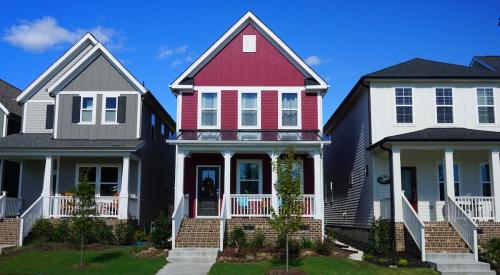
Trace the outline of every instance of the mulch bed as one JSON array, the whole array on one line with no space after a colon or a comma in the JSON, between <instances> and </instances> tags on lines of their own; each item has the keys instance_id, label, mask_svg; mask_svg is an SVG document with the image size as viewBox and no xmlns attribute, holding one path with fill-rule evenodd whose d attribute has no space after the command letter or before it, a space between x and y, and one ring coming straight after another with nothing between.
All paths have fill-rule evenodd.
<instances>
[{"instance_id":1,"label":"mulch bed","mask_svg":"<svg viewBox=\"0 0 500 275\"><path fill-rule=\"evenodd\" d=\"M393 252L388 254L382 255L375 255L365 254L364 261L366 261L376 265L386 267L397 266L400 259L405 259L408 261L408 265L406 267L418 268L419 267L430 267L428 263L422 262L420 258L412 254L405 252Z\"/></svg>"}]
</instances>

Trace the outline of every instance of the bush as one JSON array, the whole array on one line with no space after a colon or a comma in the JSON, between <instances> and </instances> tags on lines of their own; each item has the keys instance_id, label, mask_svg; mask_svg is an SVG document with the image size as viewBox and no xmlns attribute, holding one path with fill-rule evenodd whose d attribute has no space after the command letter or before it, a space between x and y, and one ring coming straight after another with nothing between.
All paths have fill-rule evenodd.
<instances>
[{"instance_id":1,"label":"bush","mask_svg":"<svg viewBox=\"0 0 500 275\"><path fill-rule=\"evenodd\" d=\"M171 228L168 224L167 219L163 212L161 212L157 219L154 222L154 227L151 233L151 241L152 241L155 248L159 248L163 249L170 248L171 244L169 240L171 236Z\"/></svg>"},{"instance_id":2,"label":"bush","mask_svg":"<svg viewBox=\"0 0 500 275\"><path fill-rule=\"evenodd\" d=\"M368 240L368 252L374 254L385 254L389 253L391 248L389 226L386 220L379 219L373 221L372 226L369 233Z\"/></svg>"},{"instance_id":3,"label":"bush","mask_svg":"<svg viewBox=\"0 0 500 275\"><path fill-rule=\"evenodd\" d=\"M301 248L304 249L316 249L316 243L310 239L309 239L302 237L301 242Z\"/></svg>"},{"instance_id":4,"label":"bush","mask_svg":"<svg viewBox=\"0 0 500 275\"><path fill-rule=\"evenodd\" d=\"M290 255L295 256L299 255L301 251L301 243L298 241L294 239L290 238L288 241L289 253ZM285 254L286 252L286 237L284 236L279 236L277 240L277 248Z\"/></svg>"},{"instance_id":5,"label":"bush","mask_svg":"<svg viewBox=\"0 0 500 275\"><path fill-rule=\"evenodd\" d=\"M52 241L61 243L65 243L66 242L71 241L71 224L69 219L61 219L54 222L53 223L54 228L52 236Z\"/></svg>"},{"instance_id":6,"label":"bush","mask_svg":"<svg viewBox=\"0 0 500 275\"><path fill-rule=\"evenodd\" d=\"M231 233L231 246L237 248L242 248L246 246L246 235L242 228L238 227L236 227Z\"/></svg>"},{"instance_id":7,"label":"bush","mask_svg":"<svg viewBox=\"0 0 500 275\"><path fill-rule=\"evenodd\" d=\"M258 231L254 234L251 245L253 249L254 248L264 248L266 243L266 239L264 235L261 231Z\"/></svg>"},{"instance_id":8,"label":"bush","mask_svg":"<svg viewBox=\"0 0 500 275\"><path fill-rule=\"evenodd\" d=\"M145 233L143 232L145 231L140 230L136 230L134 233L134 241L137 242L143 242L147 241L148 238L147 237Z\"/></svg>"},{"instance_id":9,"label":"bush","mask_svg":"<svg viewBox=\"0 0 500 275\"><path fill-rule=\"evenodd\" d=\"M54 230L54 226L50 220L46 219L38 219L34 225L30 233L30 236L32 240L36 241L40 241L49 242L54 240L54 235L53 237Z\"/></svg>"},{"instance_id":10,"label":"bush","mask_svg":"<svg viewBox=\"0 0 500 275\"><path fill-rule=\"evenodd\" d=\"M404 258L400 258L397 263L397 266L400 267L407 267L409 262L408 261L408 260Z\"/></svg>"},{"instance_id":11,"label":"bush","mask_svg":"<svg viewBox=\"0 0 500 275\"><path fill-rule=\"evenodd\" d=\"M335 246L335 241L333 237L329 236L327 236L323 241L323 242L320 241L316 243L316 252L321 255L327 256L331 255L334 250Z\"/></svg>"},{"instance_id":12,"label":"bush","mask_svg":"<svg viewBox=\"0 0 500 275\"><path fill-rule=\"evenodd\" d=\"M115 229L115 233L116 241L121 245L127 245L131 244L134 240L134 228L132 225L127 222L121 222L116 225Z\"/></svg>"},{"instance_id":13,"label":"bush","mask_svg":"<svg viewBox=\"0 0 500 275\"><path fill-rule=\"evenodd\" d=\"M113 243L114 239L113 231L111 226L107 225L104 220L100 219L92 219L90 223L90 230L87 235L86 244L96 243L103 244L108 244ZM76 233L77 231L75 230L75 237L79 240L75 243L80 243L80 236Z\"/></svg>"},{"instance_id":14,"label":"bush","mask_svg":"<svg viewBox=\"0 0 500 275\"><path fill-rule=\"evenodd\" d=\"M489 263L494 267L496 268L500 267L500 238L493 238L488 241L487 242L481 250L481 259Z\"/></svg>"}]
</instances>

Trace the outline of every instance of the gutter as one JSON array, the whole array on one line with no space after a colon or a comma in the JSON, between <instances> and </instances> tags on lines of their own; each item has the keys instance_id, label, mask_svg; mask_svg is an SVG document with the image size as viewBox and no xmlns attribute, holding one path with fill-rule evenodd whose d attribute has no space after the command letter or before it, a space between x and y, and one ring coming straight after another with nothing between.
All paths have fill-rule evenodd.
<instances>
[{"instance_id":1,"label":"gutter","mask_svg":"<svg viewBox=\"0 0 500 275\"><path fill-rule=\"evenodd\" d=\"M392 149L388 148L389 147L384 147L384 141L382 141L379 145L379 147L383 150L388 152L389 154L389 162L390 182L390 186L391 190L390 194L391 206L391 219L394 223L394 216L395 204L394 199L395 193L394 195L393 180L393 172L392 153L393 155ZM392 242L393 248L394 250L396 243L396 241L393 234ZM392 229L393 231L394 229L394 225Z\"/></svg>"}]
</instances>

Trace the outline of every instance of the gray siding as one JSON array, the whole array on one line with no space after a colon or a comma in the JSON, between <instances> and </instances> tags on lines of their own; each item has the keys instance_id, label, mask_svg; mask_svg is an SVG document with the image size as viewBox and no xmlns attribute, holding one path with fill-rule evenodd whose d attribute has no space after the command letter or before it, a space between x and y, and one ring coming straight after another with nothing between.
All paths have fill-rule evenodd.
<instances>
[{"instance_id":1,"label":"gray siding","mask_svg":"<svg viewBox=\"0 0 500 275\"><path fill-rule=\"evenodd\" d=\"M22 119L25 120L25 133L52 133L53 129L46 129L46 119L47 105L55 103L53 102L36 102L28 101L22 108L26 108L25 117Z\"/></svg>"},{"instance_id":2,"label":"gray siding","mask_svg":"<svg viewBox=\"0 0 500 275\"><path fill-rule=\"evenodd\" d=\"M62 89L66 91L135 91L134 87L126 79L103 55L99 55L96 59L89 64L85 69Z\"/></svg>"},{"instance_id":3,"label":"gray siding","mask_svg":"<svg viewBox=\"0 0 500 275\"><path fill-rule=\"evenodd\" d=\"M22 179L21 196L23 199L23 209L27 209L41 194L43 185L43 179L45 163L45 160L26 160L23 165L22 175Z\"/></svg>"},{"instance_id":4,"label":"gray siding","mask_svg":"<svg viewBox=\"0 0 500 275\"><path fill-rule=\"evenodd\" d=\"M373 215L373 192L370 177L371 173L370 156L366 149L369 145L369 93L365 90L360 92L357 97L353 98L349 107L349 110L331 132L332 144L324 148L324 177L326 189L325 192L328 196L325 202L325 218L327 225L347 227L369 228ZM334 188L329 191L330 181ZM368 167L368 175L365 174L365 167Z\"/></svg>"},{"instance_id":5,"label":"gray siding","mask_svg":"<svg viewBox=\"0 0 500 275\"><path fill-rule=\"evenodd\" d=\"M80 125L71 121L72 107L72 99L73 95L68 94L60 95L58 110L58 131L57 138L64 139L135 139L137 135L137 107L138 93L136 94L127 94L126 117L126 122L115 125L104 125L101 123L102 107L102 94L98 94L95 104L96 104L96 125Z\"/></svg>"}]
</instances>

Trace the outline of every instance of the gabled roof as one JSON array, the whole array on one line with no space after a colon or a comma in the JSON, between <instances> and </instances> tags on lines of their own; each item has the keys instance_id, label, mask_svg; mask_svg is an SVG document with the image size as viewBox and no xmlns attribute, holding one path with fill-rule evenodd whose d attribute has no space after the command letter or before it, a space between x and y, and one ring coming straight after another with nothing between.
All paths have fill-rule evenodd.
<instances>
[{"instance_id":1,"label":"gabled roof","mask_svg":"<svg viewBox=\"0 0 500 275\"><path fill-rule=\"evenodd\" d=\"M22 116L22 108L16 101L16 97L20 95L21 91L17 88L10 84L0 79L0 108L8 115L12 113L20 117Z\"/></svg>"},{"instance_id":2,"label":"gabled roof","mask_svg":"<svg viewBox=\"0 0 500 275\"><path fill-rule=\"evenodd\" d=\"M86 33L83 37L78 40L73 46L60 57L47 69L26 88L16 99L19 103L24 103L46 83L51 79L56 77L57 73L61 71L66 66L89 44L94 45L98 43L96 39L92 34Z\"/></svg>"},{"instance_id":3,"label":"gabled roof","mask_svg":"<svg viewBox=\"0 0 500 275\"><path fill-rule=\"evenodd\" d=\"M192 77L199 71L213 58L242 30L250 23L287 58L305 77L312 81L307 81L306 89L311 90L321 90L326 91L329 87L327 83L292 50L277 36L259 19L251 12L249 11L241 18L226 32L207 50L178 77L170 86L170 87L175 94L179 90L189 90L193 89Z\"/></svg>"},{"instance_id":4,"label":"gabled roof","mask_svg":"<svg viewBox=\"0 0 500 275\"><path fill-rule=\"evenodd\" d=\"M472 67L477 64L489 70L494 71L500 73L500 56L476 56L472 59L470 67L471 66Z\"/></svg>"}]
</instances>

